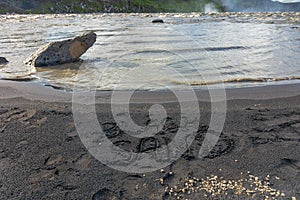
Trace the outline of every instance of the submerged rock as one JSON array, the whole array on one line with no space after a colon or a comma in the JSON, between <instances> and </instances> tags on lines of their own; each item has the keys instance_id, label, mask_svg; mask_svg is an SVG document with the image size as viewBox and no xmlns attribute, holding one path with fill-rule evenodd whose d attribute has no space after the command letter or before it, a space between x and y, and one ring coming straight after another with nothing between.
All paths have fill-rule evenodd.
<instances>
[{"instance_id":1,"label":"submerged rock","mask_svg":"<svg viewBox=\"0 0 300 200\"><path fill-rule=\"evenodd\" d=\"M51 66L56 65L68 63L77 61L81 55L82 55L95 43L97 36L94 32L89 32L82 35L76 37L72 39L64 40L65 41L52 42L44 46L25 60L25 64L37 67Z\"/></svg>"},{"instance_id":2,"label":"submerged rock","mask_svg":"<svg viewBox=\"0 0 300 200\"><path fill-rule=\"evenodd\" d=\"M4 57L0 57L0 65L5 64L7 64L9 61Z\"/></svg>"},{"instance_id":3,"label":"submerged rock","mask_svg":"<svg viewBox=\"0 0 300 200\"><path fill-rule=\"evenodd\" d=\"M156 19L152 20L152 23L163 23L165 22L161 19Z\"/></svg>"}]
</instances>

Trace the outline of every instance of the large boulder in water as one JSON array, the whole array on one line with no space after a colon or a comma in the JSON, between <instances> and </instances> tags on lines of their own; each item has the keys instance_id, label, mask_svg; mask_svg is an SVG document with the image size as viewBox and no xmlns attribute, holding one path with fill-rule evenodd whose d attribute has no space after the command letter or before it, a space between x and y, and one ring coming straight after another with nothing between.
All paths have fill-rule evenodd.
<instances>
[{"instance_id":1,"label":"large boulder in water","mask_svg":"<svg viewBox=\"0 0 300 200\"><path fill-rule=\"evenodd\" d=\"M9 61L4 57L0 57L0 65L7 64Z\"/></svg>"},{"instance_id":2,"label":"large boulder in water","mask_svg":"<svg viewBox=\"0 0 300 200\"><path fill-rule=\"evenodd\" d=\"M82 55L95 43L97 36L94 32L89 32L82 35L76 37L72 39L64 40L65 41L52 42L44 46L25 60L25 64L37 67L41 67L50 66L68 63L77 61L80 57Z\"/></svg>"}]
</instances>

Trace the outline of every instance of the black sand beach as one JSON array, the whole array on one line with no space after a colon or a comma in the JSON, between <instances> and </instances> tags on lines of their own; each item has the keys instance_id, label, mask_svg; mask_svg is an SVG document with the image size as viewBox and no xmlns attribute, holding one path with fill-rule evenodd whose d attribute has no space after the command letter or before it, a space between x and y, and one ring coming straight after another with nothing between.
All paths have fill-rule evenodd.
<instances>
[{"instance_id":1,"label":"black sand beach","mask_svg":"<svg viewBox=\"0 0 300 200\"><path fill-rule=\"evenodd\" d=\"M72 94L63 92L29 83L17 83L6 81L0 81L0 199L293 199L300 199L300 84L269 86L227 90L227 114L224 128L217 144L207 157L199 159L197 155L208 127L210 116L210 104L207 91L197 91L201 115L200 126L195 140L188 150L181 158L164 169L154 172L142 174L131 174L117 171L106 166L94 158L86 149L78 136L74 123L72 111ZM152 103L159 102L165 106L169 116L163 131L159 133L157 137L145 139L131 139L116 127L110 109L110 92L101 92L96 95L96 109L99 122L112 142L128 150L136 152L146 152L153 151L165 142L172 139L178 127L178 119L180 112L178 105L173 96L165 92L138 92L132 99L130 106L131 115L137 123L143 125L148 121L148 110Z\"/></svg>"}]
</instances>

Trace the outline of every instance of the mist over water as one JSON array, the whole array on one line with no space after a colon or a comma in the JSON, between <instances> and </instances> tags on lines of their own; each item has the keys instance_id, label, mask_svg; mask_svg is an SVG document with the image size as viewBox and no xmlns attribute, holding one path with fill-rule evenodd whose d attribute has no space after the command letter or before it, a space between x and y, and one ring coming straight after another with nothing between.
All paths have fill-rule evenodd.
<instances>
[{"instance_id":1,"label":"mist over water","mask_svg":"<svg viewBox=\"0 0 300 200\"><path fill-rule=\"evenodd\" d=\"M209 3L205 5L204 10L205 13L215 13L219 12L215 5L216 4L210 3Z\"/></svg>"}]
</instances>

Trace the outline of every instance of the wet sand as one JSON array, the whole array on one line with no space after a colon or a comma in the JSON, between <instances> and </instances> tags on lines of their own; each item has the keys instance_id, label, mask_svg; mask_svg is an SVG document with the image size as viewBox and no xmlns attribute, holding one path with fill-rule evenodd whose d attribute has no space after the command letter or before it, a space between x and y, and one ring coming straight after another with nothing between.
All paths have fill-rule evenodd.
<instances>
[{"instance_id":1,"label":"wet sand","mask_svg":"<svg viewBox=\"0 0 300 200\"><path fill-rule=\"evenodd\" d=\"M285 199L300 198L300 84L271 86L227 90L227 114L224 128L216 147L204 158L200 160L197 156L209 124L211 105L207 91L197 91L201 114L199 130L194 141L187 151L181 158L164 169L149 173L141 174L131 174L114 170L97 161L86 149L78 136L74 123L72 111L71 94L30 83L18 83L6 81L0 81L0 199L184 199L266 199L266 195L271 199ZM118 128L114 122L110 109L110 92L101 92L96 94L96 105L97 117L107 136L113 143L133 152L152 152L161 145L168 144L163 138L172 139L178 127L178 118L180 114L177 103L171 93L161 92L138 92L132 99L130 107L131 115L137 124L145 124L148 120L148 109L153 103L160 102L165 106L169 117L163 130L159 133L159 137L144 139L134 139L130 138Z\"/></svg>"}]
</instances>

